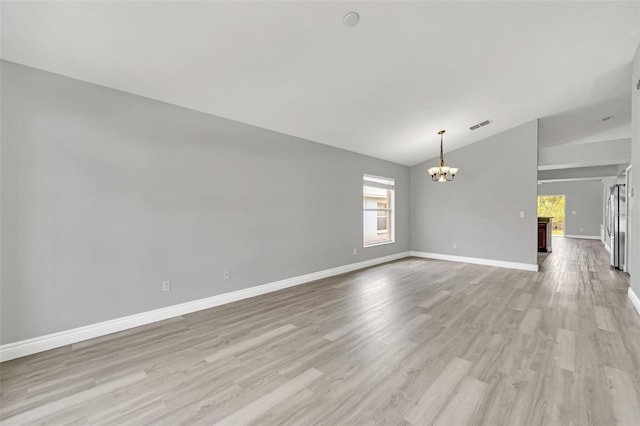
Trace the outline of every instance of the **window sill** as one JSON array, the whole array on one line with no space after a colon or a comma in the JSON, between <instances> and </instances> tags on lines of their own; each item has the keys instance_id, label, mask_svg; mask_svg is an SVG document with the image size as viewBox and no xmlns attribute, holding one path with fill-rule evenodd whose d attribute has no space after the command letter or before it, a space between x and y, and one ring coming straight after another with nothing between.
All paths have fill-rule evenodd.
<instances>
[{"instance_id":1,"label":"window sill","mask_svg":"<svg viewBox=\"0 0 640 426\"><path fill-rule=\"evenodd\" d=\"M385 242L380 242L364 245L363 244L363 248L366 248L378 246L392 244L396 242L394 241L383 241Z\"/></svg>"}]
</instances>

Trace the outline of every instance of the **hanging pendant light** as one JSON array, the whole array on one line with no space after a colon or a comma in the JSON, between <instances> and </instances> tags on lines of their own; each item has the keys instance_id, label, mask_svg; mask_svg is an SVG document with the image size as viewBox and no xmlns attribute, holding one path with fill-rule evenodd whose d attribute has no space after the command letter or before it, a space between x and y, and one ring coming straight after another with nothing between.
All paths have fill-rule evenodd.
<instances>
[{"instance_id":1,"label":"hanging pendant light","mask_svg":"<svg viewBox=\"0 0 640 426\"><path fill-rule=\"evenodd\" d=\"M437 133L441 136L440 145L440 167L432 167L428 169L428 172L434 182L445 182L452 181L455 177L456 173L458 172L458 168L450 167L445 165L443 153L443 135L446 130L442 130Z\"/></svg>"}]
</instances>

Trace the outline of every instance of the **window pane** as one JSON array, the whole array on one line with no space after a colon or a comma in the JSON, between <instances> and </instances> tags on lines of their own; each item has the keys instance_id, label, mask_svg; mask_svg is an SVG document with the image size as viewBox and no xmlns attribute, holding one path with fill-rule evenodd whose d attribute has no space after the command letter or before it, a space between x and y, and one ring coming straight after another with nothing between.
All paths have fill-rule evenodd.
<instances>
[{"instance_id":1,"label":"window pane","mask_svg":"<svg viewBox=\"0 0 640 426\"><path fill-rule=\"evenodd\" d=\"M377 230L378 234L380 234L388 231L389 215L389 211L377 211Z\"/></svg>"},{"instance_id":2,"label":"window pane","mask_svg":"<svg viewBox=\"0 0 640 426\"><path fill-rule=\"evenodd\" d=\"M379 212L375 211L363 211L364 229L364 245L383 242L387 242L391 240L388 225L388 216L378 217Z\"/></svg>"},{"instance_id":3,"label":"window pane","mask_svg":"<svg viewBox=\"0 0 640 426\"><path fill-rule=\"evenodd\" d=\"M377 199L383 199L383 200L388 198L388 194L390 190L379 188L367 186L364 186L364 195L367 197L373 197Z\"/></svg>"},{"instance_id":4,"label":"window pane","mask_svg":"<svg viewBox=\"0 0 640 426\"><path fill-rule=\"evenodd\" d=\"M386 232L388 228L387 223L387 218L378 216L377 221L377 229L378 233L381 233L381 231L385 231Z\"/></svg>"},{"instance_id":5,"label":"window pane","mask_svg":"<svg viewBox=\"0 0 640 426\"><path fill-rule=\"evenodd\" d=\"M364 185L363 208L366 209L373 209L386 208L389 204L391 191L389 190L365 186Z\"/></svg>"}]
</instances>

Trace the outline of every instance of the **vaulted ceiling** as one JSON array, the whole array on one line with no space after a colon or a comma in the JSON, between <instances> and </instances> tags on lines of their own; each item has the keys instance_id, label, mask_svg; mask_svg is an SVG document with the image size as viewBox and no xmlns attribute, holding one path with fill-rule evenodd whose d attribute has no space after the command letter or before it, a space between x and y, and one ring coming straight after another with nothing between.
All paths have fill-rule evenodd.
<instances>
[{"instance_id":1,"label":"vaulted ceiling","mask_svg":"<svg viewBox=\"0 0 640 426\"><path fill-rule=\"evenodd\" d=\"M629 89L628 66L639 40L640 2L325 2L1 2L1 58L11 61L341 148L408 165L436 156L438 151L437 130L446 129L445 150L458 148L541 116L541 141L552 146L585 138L585 128L601 122L602 114L616 117L597 131L616 138L629 132ZM345 27L341 20L348 11L357 11L362 19L356 27ZM469 126L491 118L492 124L470 132Z\"/></svg>"}]
</instances>

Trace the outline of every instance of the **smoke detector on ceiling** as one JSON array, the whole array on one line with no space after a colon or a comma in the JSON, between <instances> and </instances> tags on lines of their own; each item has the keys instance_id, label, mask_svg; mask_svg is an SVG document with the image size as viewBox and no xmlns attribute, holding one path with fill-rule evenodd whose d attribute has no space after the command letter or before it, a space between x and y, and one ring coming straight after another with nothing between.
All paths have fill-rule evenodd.
<instances>
[{"instance_id":1,"label":"smoke detector on ceiling","mask_svg":"<svg viewBox=\"0 0 640 426\"><path fill-rule=\"evenodd\" d=\"M491 123L493 121L489 119L487 119L487 120L469 127L470 130L475 130L481 127L483 127Z\"/></svg>"},{"instance_id":2,"label":"smoke detector on ceiling","mask_svg":"<svg viewBox=\"0 0 640 426\"><path fill-rule=\"evenodd\" d=\"M357 25L359 21L360 17L358 13L352 11L344 15L343 20L343 24L347 27L353 27Z\"/></svg>"}]
</instances>

